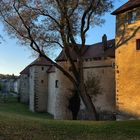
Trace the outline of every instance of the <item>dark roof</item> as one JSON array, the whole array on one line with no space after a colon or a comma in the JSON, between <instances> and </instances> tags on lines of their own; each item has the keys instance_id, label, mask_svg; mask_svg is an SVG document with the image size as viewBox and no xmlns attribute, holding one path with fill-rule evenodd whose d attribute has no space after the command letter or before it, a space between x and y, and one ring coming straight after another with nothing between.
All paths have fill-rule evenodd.
<instances>
[{"instance_id":1,"label":"dark roof","mask_svg":"<svg viewBox=\"0 0 140 140\"><path fill-rule=\"evenodd\" d=\"M113 12L112 13L113 15L117 15L124 12L132 9L138 7L140 7L140 0L129 0L129 1L117 9Z\"/></svg>"},{"instance_id":2,"label":"dark roof","mask_svg":"<svg viewBox=\"0 0 140 140\"><path fill-rule=\"evenodd\" d=\"M53 64L52 67L51 65L47 71L47 73L51 73L55 72L55 66Z\"/></svg>"},{"instance_id":3,"label":"dark roof","mask_svg":"<svg viewBox=\"0 0 140 140\"><path fill-rule=\"evenodd\" d=\"M22 74L29 74L29 68L32 66L48 66L52 67L52 63L45 58L41 56L40 55L37 59L27 66L24 70L19 73Z\"/></svg>"},{"instance_id":4,"label":"dark roof","mask_svg":"<svg viewBox=\"0 0 140 140\"><path fill-rule=\"evenodd\" d=\"M84 59L96 58L105 57L113 57L114 59L115 55L115 39L114 39L107 41L107 44L108 48L104 51L103 47L103 43L102 42L91 45L87 45L86 47L85 54L83 56ZM56 59L56 61L65 61L66 59L66 58L65 54L62 50L60 54ZM76 60L77 58L76 53L71 49L70 48L70 53L72 58L74 59L72 60Z\"/></svg>"},{"instance_id":5,"label":"dark roof","mask_svg":"<svg viewBox=\"0 0 140 140\"><path fill-rule=\"evenodd\" d=\"M19 73L21 74L29 74L29 66L28 66Z\"/></svg>"},{"instance_id":6,"label":"dark roof","mask_svg":"<svg viewBox=\"0 0 140 140\"><path fill-rule=\"evenodd\" d=\"M31 63L30 66L35 66L33 65L40 66L49 66L53 64L45 58L41 56L39 56L36 60Z\"/></svg>"}]
</instances>

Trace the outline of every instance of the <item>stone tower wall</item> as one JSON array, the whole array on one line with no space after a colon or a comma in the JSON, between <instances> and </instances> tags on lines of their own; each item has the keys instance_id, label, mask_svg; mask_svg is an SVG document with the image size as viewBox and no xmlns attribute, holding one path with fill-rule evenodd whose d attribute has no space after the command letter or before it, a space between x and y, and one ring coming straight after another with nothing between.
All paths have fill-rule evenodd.
<instances>
[{"instance_id":1,"label":"stone tower wall","mask_svg":"<svg viewBox=\"0 0 140 140\"><path fill-rule=\"evenodd\" d=\"M20 75L19 86L19 90L20 98L20 102L28 104L29 102L29 79L28 75L24 74L22 74Z\"/></svg>"},{"instance_id":2,"label":"stone tower wall","mask_svg":"<svg viewBox=\"0 0 140 140\"><path fill-rule=\"evenodd\" d=\"M48 112L53 115L55 114L55 110L56 96L56 73L54 72L50 73L48 73L48 100L47 104L48 102L47 107L47 112Z\"/></svg>"},{"instance_id":3,"label":"stone tower wall","mask_svg":"<svg viewBox=\"0 0 140 140\"><path fill-rule=\"evenodd\" d=\"M127 114L131 116L138 117L140 117L140 69L140 50L136 50L136 40L140 38L140 29L139 31L140 23L140 8L136 8L138 9L133 9L138 12L137 16L137 21L134 22L136 23L128 24L126 18L128 14L129 11L122 14L117 15L116 29L116 47L117 45L116 52L116 97L117 107L118 111L122 113L123 114ZM118 46L118 42L122 43L120 44L122 45Z\"/></svg>"},{"instance_id":4,"label":"stone tower wall","mask_svg":"<svg viewBox=\"0 0 140 140\"><path fill-rule=\"evenodd\" d=\"M30 87L29 88L29 109L34 112L35 111L34 104L34 100L35 96L34 98L35 85L34 87L35 83L35 76L34 72L35 74L35 69L32 67L30 67L30 71L29 74L30 72L29 83Z\"/></svg>"},{"instance_id":5,"label":"stone tower wall","mask_svg":"<svg viewBox=\"0 0 140 140\"><path fill-rule=\"evenodd\" d=\"M58 88L56 90L56 101L55 106L56 110L54 116L55 119L72 119L72 115L69 109L68 108L68 99L71 95L72 94L70 90L71 89L73 89L72 83L69 80L60 70L56 69L56 80L58 80ZM59 64L65 68L65 70L69 71L69 64L66 62L59 62Z\"/></svg>"},{"instance_id":6,"label":"stone tower wall","mask_svg":"<svg viewBox=\"0 0 140 140\"><path fill-rule=\"evenodd\" d=\"M48 67L46 66L34 66L30 67L30 109L33 111L42 112L46 112L47 110L47 97L48 95L47 96L48 91L47 93L48 87L48 80L46 70L47 72Z\"/></svg>"}]
</instances>

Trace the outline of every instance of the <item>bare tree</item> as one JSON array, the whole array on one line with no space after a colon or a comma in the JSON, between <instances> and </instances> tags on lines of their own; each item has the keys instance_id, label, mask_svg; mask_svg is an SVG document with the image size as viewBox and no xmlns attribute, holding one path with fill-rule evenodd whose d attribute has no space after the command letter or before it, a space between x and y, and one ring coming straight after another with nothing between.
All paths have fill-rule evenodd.
<instances>
[{"instance_id":1,"label":"bare tree","mask_svg":"<svg viewBox=\"0 0 140 140\"><path fill-rule=\"evenodd\" d=\"M101 17L112 8L112 0L44 0L1 0L0 5L0 9L1 19L2 19L6 29L11 36L16 37L23 43L30 45L32 49L40 54L55 65L71 82L77 91L76 93L78 96L72 95L74 96L70 98L76 97L77 98L81 97L87 109L93 117L97 119L96 111L91 99L89 95L85 91L84 81L83 74L83 62L84 58L83 57L85 50L86 35L90 28L97 25L101 25L104 21ZM53 47L56 46L61 48L65 54L66 59L69 63L71 68L71 72L66 71L64 68L50 58L49 58L47 54L41 52L42 48L45 51L49 46ZM71 56L70 49L76 54L77 58L77 63L74 63L73 59ZM81 38L81 46L78 45L77 38Z\"/></svg>"}]
</instances>

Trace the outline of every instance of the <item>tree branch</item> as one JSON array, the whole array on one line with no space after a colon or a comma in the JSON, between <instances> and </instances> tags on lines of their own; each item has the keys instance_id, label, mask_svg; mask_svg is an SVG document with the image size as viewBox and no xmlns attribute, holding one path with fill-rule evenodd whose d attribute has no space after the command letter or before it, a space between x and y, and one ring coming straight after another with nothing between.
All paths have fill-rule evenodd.
<instances>
[{"instance_id":1,"label":"tree branch","mask_svg":"<svg viewBox=\"0 0 140 140\"><path fill-rule=\"evenodd\" d=\"M77 86L77 84L75 80L71 75L72 74L70 74L59 65L53 61L42 52L36 42L32 37L30 32L30 28L25 24L24 20L21 16L17 9L16 10L15 3L13 6L18 15L22 22L25 28L27 29L29 37L30 37L31 43L30 44L31 48L32 48L37 52L40 54L49 61L60 70L63 74L67 76L67 78L75 85L73 86ZM33 44L35 45L37 49L34 49Z\"/></svg>"},{"instance_id":2,"label":"tree branch","mask_svg":"<svg viewBox=\"0 0 140 140\"><path fill-rule=\"evenodd\" d=\"M26 5L25 5L27 8L32 9L32 10L37 12L38 11L40 15L45 16L49 18L55 22L59 27L61 26L59 22L53 17L49 14L45 13L43 10L36 8Z\"/></svg>"},{"instance_id":3,"label":"tree branch","mask_svg":"<svg viewBox=\"0 0 140 140\"><path fill-rule=\"evenodd\" d=\"M24 20L20 14L18 10L15 5L15 0L13 6L13 7L18 15L18 16L22 22L24 26L28 33L29 37L32 43L33 42L34 43L38 52L41 53L41 51L35 40L33 38L30 31L30 27L27 26Z\"/></svg>"},{"instance_id":4,"label":"tree branch","mask_svg":"<svg viewBox=\"0 0 140 140\"><path fill-rule=\"evenodd\" d=\"M85 24L86 22L85 21L87 16L90 11L91 9L92 11L92 8L94 0L91 0L89 7L84 11L81 21L81 36L82 44L81 51L85 45L85 33L87 32L84 32ZM89 21L91 20L89 19L88 19ZM92 14L92 13L91 12L91 14ZM90 15L90 17L91 17L91 16Z\"/></svg>"},{"instance_id":5,"label":"tree branch","mask_svg":"<svg viewBox=\"0 0 140 140\"><path fill-rule=\"evenodd\" d=\"M70 14L68 15L69 19L71 17L78 6L79 2L79 0L76 0L75 4L76 3Z\"/></svg>"}]
</instances>

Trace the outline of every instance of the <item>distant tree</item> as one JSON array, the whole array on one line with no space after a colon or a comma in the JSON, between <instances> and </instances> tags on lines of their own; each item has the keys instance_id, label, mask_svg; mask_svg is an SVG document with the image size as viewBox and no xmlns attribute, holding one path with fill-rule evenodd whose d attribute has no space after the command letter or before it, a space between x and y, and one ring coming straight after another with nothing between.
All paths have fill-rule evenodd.
<instances>
[{"instance_id":1,"label":"distant tree","mask_svg":"<svg viewBox=\"0 0 140 140\"><path fill-rule=\"evenodd\" d=\"M53 63L71 82L77 91L71 98L70 101L74 97L78 99L80 96L88 110L94 118L97 118L95 108L93 103L92 103L90 98L85 91L84 81L83 76L83 57L85 50L86 35L90 28L104 23L102 16L112 8L112 0L53 0L0 0L0 10L1 18L3 21L6 30L11 36L16 37L23 43L30 45L33 50L37 52L45 58ZM62 66L55 62L45 53L42 53L42 49L45 52L45 50L54 46L62 49L65 54L67 61L70 65L71 73L65 70ZM77 56L77 63L74 63L73 59L70 53L71 49ZM77 43L77 38L80 38L81 42L81 47L78 42Z\"/></svg>"}]
</instances>

